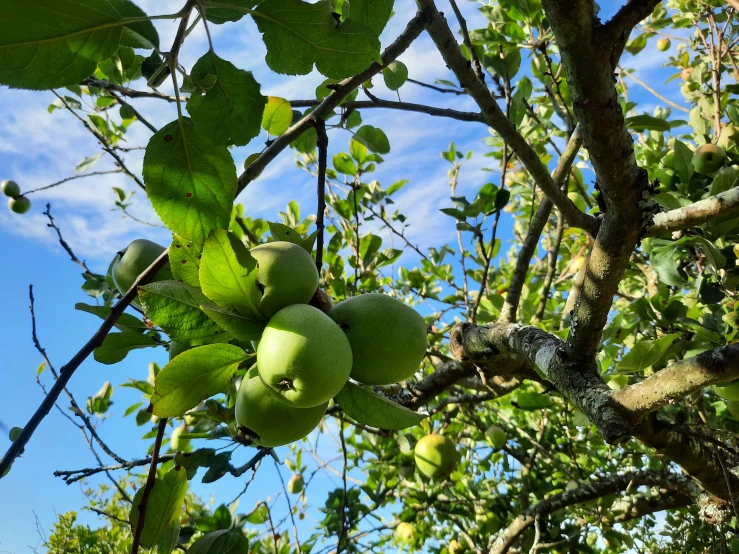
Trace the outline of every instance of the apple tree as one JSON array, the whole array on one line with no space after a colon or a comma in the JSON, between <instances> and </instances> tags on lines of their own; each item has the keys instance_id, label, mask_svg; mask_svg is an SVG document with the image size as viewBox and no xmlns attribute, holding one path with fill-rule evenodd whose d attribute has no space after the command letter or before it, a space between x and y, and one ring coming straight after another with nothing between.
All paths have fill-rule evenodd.
<instances>
[{"instance_id":1,"label":"apple tree","mask_svg":"<svg viewBox=\"0 0 739 554\"><path fill-rule=\"evenodd\" d=\"M98 331L56 372L34 330L33 341L54 377L39 407L11 432L12 443L0 462L0 475L9 480L40 425L64 393L71 401L70 419L88 438L97 466L55 472L66 483L107 477L106 486L87 489L89 505L106 523L95 532L76 523L74 514L61 514L46 547L58 553L72 540L93 552L384 552L394 548L448 554L467 552L738 552L739 431L739 127L739 3L735 0L636 0L600 6L592 0L489 0L476 5L475 26L455 0L416 0L415 10L392 0L186 0L177 13L147 14L131 0L35 0L0 0L0 85L54 93L49 112L65 112L94 136L118 173L125 174L173 235L168 248L138 244L95 272L78 260L47 207L45 213L66 252L84 268L83 290L98 302L76 306L103 321ZM460 152L452 135L440 161L448 171L449 199L438 208L454 226L434 247L419 247L408 230L425 224L408 218L395 204L407 190L428 185L406 180L401 167L392 183L373 179L373 173L394 157L387 131L399 110L434 120L442 133L450 122L489 129L477 152ZM132 349L168 348L170 362L124 382L142 393L125 420L146 430L138 457L122 457L108 447L97 424L109 409L114 387L107 381L82 407L71 393L75 370L90 356L103 365L119 364ZM286 151L315 183L315 205L292 203L267 221L240 196ZM326 81L301 99L265 96L246 59L227 60L211 40L215 30L263 41L269 71L290 76L319 72ZM207 507L188 490L188 483L233 478L245 491L270 463L276 466L275 494L241 514L236 503ZM430 40L442 59L435 84L413 79L418 69L399 60L416 40ZM667 83L646 82L628 65L658 51L673 74ZM17 219L33 207L22 182L6 181L2 188ZM203 27L210 45L190 67L179 55L192 30ZM487 157L490 181L463 187L472 157ZM133 128L147 136L141 173L128 163ZM400 94L416 86L431 89L440 106L405 102ZM82 186L99 156L82 160L79 174L48 186ZM313 493L313 477L332 472L340 485L324 494ZM154 127L139 102L156 102L170 123ZM292 252L278 271L267 253L279 243ZM165 20L178 26L171 44L161 42L156 24ZM338 457L325 461L315 453L317 441L333 441ZM115 208L126 215L132 193L116 187ZM649 111L629 98L636 87L653 95ZM362 120L378 110L388 115L384 129ZM406 18L394 37L382 32L391 18ZM405 164L429 164L422 150Z\"/></svg>"}]
</instances>

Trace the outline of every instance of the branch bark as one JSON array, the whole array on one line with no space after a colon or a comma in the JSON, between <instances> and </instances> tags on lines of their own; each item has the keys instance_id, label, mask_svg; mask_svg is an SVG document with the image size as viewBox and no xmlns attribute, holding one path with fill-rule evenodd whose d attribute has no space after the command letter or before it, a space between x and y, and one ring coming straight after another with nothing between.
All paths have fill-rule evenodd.
<instances>
[{"instance_id":1,"label":"branch bark","mask_svg":"<svg viewBox=\"0 0 739 554\"><path fill-rule=\"evenodd\" d=\"M698 201L685 207L660 213L654 216L653 224L649 226L647 232L647 236L656 236L697 226L717 218L731 215L739 211L739 186L722 193Z\"/></svg>"},{"instance_id":2,"label":"branch bark","mask_svg":"<svg viewBox=\"0 0 739 554\"><path fill-rule=\"evenodd\" d=\"M11 445L0 462L0 476L4 475L29 441L38 426L51 410L76 370L94 350L102 344L105 338L119 318L137 294L138 287L149 282L156 272L168 262L168 250L164 251L136 280L129 291L114 305L109 316L105 320L98 330L67 364L61 367L59 376L39 407L24 427L20 435Z\"/></svg>"}]
</instances>

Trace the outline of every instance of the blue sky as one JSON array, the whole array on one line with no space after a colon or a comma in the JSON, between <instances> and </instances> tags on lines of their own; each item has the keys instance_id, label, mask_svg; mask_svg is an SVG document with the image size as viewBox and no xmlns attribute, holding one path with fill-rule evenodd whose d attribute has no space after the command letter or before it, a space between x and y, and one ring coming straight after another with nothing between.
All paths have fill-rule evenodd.
<instances>
[{"instance_id":1,"label":"blue sky","mask_svg":"<svg viewBox=\"0 0 739 554\"><path fill-rule=\"evenodd\" d=\"M8 447L7 428L23 425L43 397L34 376L41 359L31 343L27 285L34 284L40 338L57 368L70 358L96 329L100 320L73 309L76 302L95 302L81 291L80 268L69 261L41 212L47 201L65 237L79 257L86 259L93 271L104 272L113 254L139 236L167 244L166 230L143 226L111 209L114 199L113 186L136 192L131 210L139 218L156 223L156 215L132 182L119 174L82 179L32 196L32 212L21 217L0 207L0 250L4 261L0 282L4 292L0 325L0 365L3 377L0 398L0 448ZM364 122L384 128L393 148L374 176L386 186L399 179L411 179L395 203L409 218L408 237L422 248L454 241L453 221L437 210L450 206L447 171L450 166L438 155L454 140L459 151L473 150L475 154L462 173L458 194L471 193L494 176L481 169L490 163L483 141L490 135L485 125L436 119L424 115L375 110L362 111ZM44 421L8 477L0 481L0 552L25 553L41 543L35 528L34 512L47 532L57 513L79 508L83 502L80 485L67 486L52 474L53 470L89 467L95 464L80 434L55 410ZM47 106L55 99L51 93L1 89L0 94L0 179L15 179L25 191L74 175L74 167L82 159L100 151L94 140L69 114L61 110L48 115ZM118 387L129 377L145 379L149 361L165 362L165 352L147 350L132 353L122 364L106 367L90 359L77 370L70 387L81 405L108 380L116 387L109 418L100 425L99 431L114 450L128 459L143 455L141 435L150 429L122 419L123 410L140 399L137 391ZM218 55L255 74L264 94L307 100L324 78L316 73L296 78L271 74L264 63L264 47L252 22L246 18L236 25L212 26ZM294 166L295 151L287 150L239 198L249 215L278 219L277 213L293 198L299 201L303 214L314 213L314 178ZM424 35L400 58L409 68L411 77L424 82L452 78L430 40ZM650 47L635 59L627 55L625 64L677 102L683 103L677 87L661 88L672 71L661 68L668 55ZM403 100L473 111L473 102L463 97L443 95L408 84L399 91ZM241 512L250 510L258 501L281 490L269 460L241 504ZM206 487L196 478L190 486L207 501L213 496L216 504L232 500L244 482L228 476ZM174 108L152 99L134 104L155 126L160 127L175 118ZM398 35L416 9L410 0L396 0L396 14L383 35L383 46ZM201 25L189 37L180 57L187 68L207 50L207 41ZM136 2L151 15L176 12L182 2L169 0ZM650 113L659 102L633 82L629 98L644 103L639 108ZM326 490L335 486L328 475L320 473L312 497L318 507L324 502ZM151 134L143 125L134 123L127 137L131 146L144 146ZM348 148L349 133L335 130L330 136L330 155ZM474 3L461 1L470 29L484 25ZM157 21L163 46L171 44L176 26L167 21ZM247 147L232 150L238 168L249 154L261 148L259 138ZM143 151L133 151L125 158L131 169L140 173ZM319 453L330 459L338 450L329 436L324 438ZM374 93L383 98L396 98L376 77ZM621 2L601 1L604 17L613 12ZM300 527L307 530L320 515L314 508ZM94 168L98 171L113 168L104 156ZM511 231L503 228L504 252L510 247ZM249 452L243 449L234 461L247 460ZM97 519L83 513L81 520L95 524ZM400 262L412 265L416 260L408 255ZM280 453L283 458L290 452L284 447ZM133 85L142 89L142 80Z\"/></svg>"}]
</instances>

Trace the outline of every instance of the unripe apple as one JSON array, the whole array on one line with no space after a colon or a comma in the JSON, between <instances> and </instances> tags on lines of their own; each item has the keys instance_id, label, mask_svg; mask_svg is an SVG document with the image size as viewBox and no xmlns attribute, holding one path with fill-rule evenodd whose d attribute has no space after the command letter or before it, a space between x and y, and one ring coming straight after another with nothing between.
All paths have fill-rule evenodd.
<instances>
[{"instance_id":1,"label":"unripe apple","mask_svg":"<svg viewBox=\"0 0 739 554\"><path fill-rule=\"evenodd\" d=\"M318 286L319 276L312 256L301 246L286 241L277 241L256 246L249 251L258 263L257 281L262 293L259 309L263 316L269 319L282 309L293 304L306 304L312 300Z\"/></svg>"},{"instance_id":2,"label":"unripe apple","mask_svg":"<svg viewBox=\"0 0 739 554\"><path fill-rule=\"evenodd\" d=\"M113 281L121 294L125 294L131 287L137 278L163 253L166 248L156 243L145 239L136 239L125 249L118 253L117 258L113 265L112 272ZM173 280L169 262L159 270L151 281Z\"/></svg>"},{"instance_id":3,"label":"unripe apple","mask_svg":"<svg viewBox=\"0 0 739 554\"><path fill-rule=\"evenodd\" d=\"M300 473L296 473L292 475L292 476L287 485L287 489L289 493L294 494L298 494L303 491L304 483L303 477Z\"/></svg>"},{"instance_id":4,"label":"unripe apple","mask_svg":"<svg viewBox=\"0 0 739 554\"><path fill-rule=\"evenodd\" d=\"M493 425L488 428L485 432L485 434L487 441L491 446L497 450L502 449L505 445L507 441L507 433L501 427Z\"/></svg>"},{"instance_id":5,"label":"unripe apple","mask_svg":"<svg viewBox=\"0 0 739 554\"><path fill-rule=\"evenodd\" d=\"M411 523L405 522L400 522L395 529L395 533L396 541L401 544L411 544L416 541L417 535L415 526Z\"/></svg>"},{"instance_id":6,"label":"unripe apple","mask_svg":"<svg viewBox=\"0 0 739 554\"><path fill-rule=\"evenodd\" d=\"M723 148L713 144L706 144L697 148L693 153L692 163L696 171L704 175L710 175L716 172L724 165L726 158L726 154Z\"/></svg>"},{"instance_id":7,"label":"unripe apple","mask_svg":"<svg viewBox=\"0 0 739 554\"><path fill-rule=\"evenodd\" d=\"M692 67L686 67L688 68L684 68L681 72L681 78L685 81L689 80L694 70Z\"/></svg>"},{"instance_id":8,"label":"unripe apple","mask_svg":"<svg viewBox=\"0 0 739 554\"><path fill-rule=\"evenodd\" d=\"M666 38L662 38L657 41L657 46L658 50L663 52L668 50L670 48L671 44L671 43L670 39Z\"/></svg>"},{"instance_id":9,"label":"unripe apple","mask_svg":"<svg viewBox=\"0 0 739 554\"><path fill-rule=\"evenodd\" d=\"M395 383L408 378L418 371L427 349L427 328L424 320L415 310L396 299L383 294L371 293L353 297L339 303L329 312L329 316L341 327L349 341L353 355L352 378L362 383L370 385L385 385Z\"/></svg>"},{"instance_id":10,"label":"unripe apple","mask_svg":"<svg viewBox=\"0 0 739 554\"><path fill-rule=\"evenodd\" d=\"M182 438L181 435L188 432L187 426L183 424L179 426L173 430L170 439L170 448L174 451L184 451L188 450L190 443L190 439Z\"/></svg>"},{"instance_id":11,"label":"unripe apple","mask_svg":"<svg viewBox=\"0 0 739 554\"><path fill-rule=\"evenodd\" d=\"M455 468L457 463L457 453L454 443L447 437L436 434L429 434L420 439L416 445L414 455L417 468L422 474L431 479L443 479L449 476Z\"/></svg>"},{"instance_id":12,"label":"unripe apple","mask_svg":"<svg viewBox=\"0 0 739 554\"><path fill-rule=\"evenodd\" d=\"M0 183L0 188L5 195L9 197L15 197L20 196L21 192L19 185L15 181L9 180L5 180Z\"/></svg>"},{"instance_id":13,"label":"unripe apple","mask_svg":"<svg viewBox=\"0 0 739 554\"><path fill-rule=\"evenodd\" d=\"M281 400L277 394L264 384L257 372L251 371L245 375L238 390L235 406L235 414L237 426L248 429L247 436L254 439L260 445L270 447L276 447L296 441L306 436L317 427L323 417L328 406L328 402L312 408L303 409L290 406Z\"/></svg>"},{"instance_id":14,"label":"unripe apple","mask_svg":"<svg viewBox=\"0 0 739 554\"><path fill-rule=\"evenodd\" d=\"M26 196L18 196L17 197L9 198L8 203L10 210L14 212L19 214L23 214L29 211L31 207L31 203Z\"/></svg>"},{"instance_id":15,"label":"unripe apple","mask_svg":"<svg viewBox=\"0 0 739 554\"><path fill-rule=\"evenodd\" d=\"M585 199L582 195L577 192L569 192L567 196L575 205L579 210L583 212L587 212L587 204Z\"/></svg>"},{"instance_id":16,"label":"unripe apple","mask_svg":"<svg viewBox=\"0 0 739 554\"><path fill-rule=\"evenodd\" d=\"M306 304L295 304L279 311L267 324L257 349L257 367L262 380L285 402L296 408L309 408L323 404L339 393L348 380L352 365L352 349L343 331L323 312Z\"/></svg>"}]
</instances>

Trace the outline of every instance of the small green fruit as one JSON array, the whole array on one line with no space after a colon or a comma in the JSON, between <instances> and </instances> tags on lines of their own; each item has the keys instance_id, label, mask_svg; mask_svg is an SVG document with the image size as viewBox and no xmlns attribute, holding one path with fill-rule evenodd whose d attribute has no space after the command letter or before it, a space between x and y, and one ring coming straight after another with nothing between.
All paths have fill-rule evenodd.
<instances>
[{"instance_id":1,"label":"small green fruit","mask_svg":"<svg viewBox=\"0 0 739 554\"><path fill-rule=\"evenodd\" d=\"M31 202L24 196L18 196L13 198L9 198L8 203L9 208L14 212L19 214L23 214L29 211L31 207Z\"/></svg>"},{"instance_id":2,"label":"small green fruit","mask_svg":"<svg viewBox=\"0 0 739 554\"><path fill-rule=\"evenodd\" d=\"M384 294L372 293L354 297L339 303L329 312L329 316L343 329L351 345L354 360L351 372L351 378L368 385L383 385L395 383L410 377L418 370L425 355L427 347L427 329L423 318L413 309L401 302Z\"/></svg>"},{"instance_id":3,"label":"small green fruit","mask_svg":"<svg viewBox=\"0 0 739 554\"><path fill-rule=\"evenodd\" d=\"M416 529L414 525L410 523L406 522L400 522L395 529L395 533L396 541L401 544L412 544L416 541L417 537Z\"/></svg>"},{"instance_id":4,"label":"small green fruit","mask_svg":"<svg viewBox=\"0 0 739 554\"><path fill-rule=\"evenodd\" d=\"M670 39L666 38L662 38L657 41L657 49L662 52L666 51L670 48L671 44L671 43Z\"/></svg>"},{"instance_id":5,"label":"small green fruit","mask_svg":"<svg viewBox=\"0 0 739 554\"><path fill-rule=\"evenodd\" d=\"M726 154L723 148L712 144L705 144L696 149L692 159L692 163L696 171L704 175L710 175L716 172L724 165L726 158Z\"/></svg>"},{"instance_id":6,"label":"small green fruit","mask_svg":"<svg viewBox=\"0 0 739 554\"><path fill-rule=\"evenodd\" d=\"M177 356L183 352L193 347L171 340L169 347L169 359L170 361Z\"/></svg>"},{"instance_id":7,"label":"small green fruit","mask_svg":"<svg viewBox=\"0 0 739 554\"><path fill-rule=\"evenodd\" d=\"M303 491L304 483L303 477L300 473L296 473L292 475L292 476L287 485L287 489L289 493L294 494L298 494Z\"/></svg>"},{"instance_id":8,"label":"small green fruit","mask_svg":"<svg viewBox=\"0 0 739 554\"><path fill-rule=\"evenodd\" d=\"M121 294L125 294L131 287L137 278L158 258L165 249L163 246L145 239L136 239L128 247L118 253L118 259L113 263L112 274L114 282ZM158 271L151 282L174 279L168 263Z\"/></svg>"},{"instance_id":9,"label":"small green fruit","mask_svg":"<svg viewBox=\"0 0 739 554\"><path fill-rule=\"evenodd\" d=\"M183 424L173 430L170 439L170 448L174 451L185 451L189 449L190 439L182 438L181 435L188 432L187 426Z\"/></svg>"},{"instance_id":10,"label":"small green fruit","mask_svg":"<svg viewBox=\"0 0 739 554\"><path fill-rule=\"evenodd\" d=\"M0 188L5 195L9 197L16 197L21 194L21 190L19 186L15 181L9 180L5 180L0 183Z\"/></svg>"},{"instance_id":11,"label":"small green fruit","mask_svg":"<svg viewBox=\"0 0 739 554\"><path fill-rule=\"evenodd\" d=\"M585 199L580 193L576 192L569 192L567 196L575 205L579 210L583 212L587 212L587 204Z\"/></svg>"},{"instance_id":12,"label":"small green fruit","mask_svg":"<svg viewBox=\"0 0 739 554\"><path fill-rule=\"evenodd\" d=\"M313 259L309 253L302 247L292 243L283 241L277 241L256 246L249 251L258 263L257 281L260 288L263 292L259 308L262 315L269 319L282 309L293 304L306 304L310 302L318 287L319 275Z\"/></svg>"},{"instance_id":13,"label":"small green fruit","mask_svg":"<svg viewBox=\"0 0 739 554\"><path fill-rule=\"evenodd\" d=\"M507 433L501 427L497 426L491 426L486 430L485 435L487 440L491 446L497 450L502 449L505 445L507 441Z\"/></svg>"},{"instance_id":14,"label":"small green fruit","mask_svg":"<svg viewBox=\"0 0 739 554\"><path fill-rule=\"evenodd\" d=\"M722 386L720 385L714 385L714 392L720 397L726 400L735 401L739 401L739 381L735 381L733 382Z\"/></svg>"},{"instance_id":15,"label":"small green fruit","mask_svg":"<svg viewBox=\"0 0 739 554\"><path fill-rule=\"evenodd\" d=\"M23 428L19 427L12 427L9 433L9 438L11 442L15 442L18 438L23 430Z\"/></svg>"},{"instance_id":16,"label":"small green fruit","mask_svg":"<svg viewBox=\"0 0 739 554\"><path fill-rule=\"evenodd\" d=\"M454 444L449 438L436 434L430 434L420 439L417 444L414 452L416 465L419 471L428 478L435 479L442 479L448 477L456 467L457 461L457 452Z\"/></svg>"},{"instance_id":17,"label":"small green fruit","mask_svg":"<svg viewBox=\"0 0 739 554\"><path fill-rule=\"evenodd\" d=\"M681 78L685 81L689 80L695 68L689 67L686 68L682 69L681 74Z\"/></svg>"},{"instance_id":18,"label":"small green fruit","mask_svg":"<svg viewBox=\"0 0 739 554\"><path fill-rule=\"evenodd\" d=\"M293 407L280 400L277 394L264 384L257 372L249 372L242 380L237 394L235 406L235 413L237 425L247 429L254 434L246 433L251 437L256 434L255 442L263 446L274 447L290 443L307 436L313 429L317 427L323 417L328 406L328 402L312 408L303 409Z\"/></svg>"},{"instance_id":19,"label":"small green fruit","mask_svg":"<svg viewBox=\"0 0 739 554\"><path fill-rule=\"evenodd\" d=\"M453 540L449 543L448 548L448 553L451 554L462 554L464 551L464 547L460 542L456 540Z\"/></svg>"},{"instance_id":20,"label":"small green fruit","mask_svg":"<svg viewBox=\"0 0 739 554\"><path fill-rule=\"evenodd\" d=\"M265 383L287 403L297 408L309 408L324 404L341 391L349 377L352 364L352 352L349 342L341 329L323 312L306 304L296 304L280 310L267 324L257 349L257 363L259 374Z\"/></svg>"}]
</instances>

